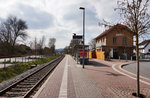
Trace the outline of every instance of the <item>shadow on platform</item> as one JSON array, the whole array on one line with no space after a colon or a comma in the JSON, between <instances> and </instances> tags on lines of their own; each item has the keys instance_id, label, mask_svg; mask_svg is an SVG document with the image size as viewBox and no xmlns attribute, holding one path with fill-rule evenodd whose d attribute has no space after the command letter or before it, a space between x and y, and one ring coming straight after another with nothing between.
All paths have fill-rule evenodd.
<instances>
[{"instance_id":1,"label":"shadow on platform","mask_svg":"<svg viewBox=\"0 0 150 98\"><path fill-rule=\"evenodd\" d=\"M119 74L117 74L112 72L106 71L107 74L105 75L117 76L123 76L125 75Z\"/></svg>"},{"instance_id":2,"label":"shadow on platform","mask_svg":"<svg viewBox=\"0 0 150 98\"><path fill-rule=\"evenodd\" d=\"M106 75L113 76L117 76L115 77L120 76L125 76L121 74L117 74L109 71L104 71L97 69L93 68L95 69L91 68L87 68L85 67L86 70L90 70L93 71L106 73Z\"/></svg>"},{"instance_id":3,"label":"shadow on platform","mask_svg":"<svg viewBox=\"0 0 150 98\"><path fill-rule=\"evenodd\" d=\"M85 66L89 66L100 67L111 67L109 66L95 61L89 61L87 65Z\"/></svg>"}]
</instances>

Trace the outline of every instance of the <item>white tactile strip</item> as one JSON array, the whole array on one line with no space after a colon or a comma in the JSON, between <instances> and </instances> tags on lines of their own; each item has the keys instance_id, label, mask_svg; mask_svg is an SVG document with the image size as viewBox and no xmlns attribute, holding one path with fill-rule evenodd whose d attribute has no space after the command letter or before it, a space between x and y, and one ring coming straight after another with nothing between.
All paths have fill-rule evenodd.
<instances>
[{"instance_id":1,"label":"white tactile strip","mask_svg":"<svg viewBox=\"0 0 150 98\"><path fill-rule=\"evenodd\" d=\"M66 61L66 62L63 75L62 81L59 94L59 98L67 98L67 86L68 82L67 84L68 80L68 55Z\"/></svg>"}]
</instances>

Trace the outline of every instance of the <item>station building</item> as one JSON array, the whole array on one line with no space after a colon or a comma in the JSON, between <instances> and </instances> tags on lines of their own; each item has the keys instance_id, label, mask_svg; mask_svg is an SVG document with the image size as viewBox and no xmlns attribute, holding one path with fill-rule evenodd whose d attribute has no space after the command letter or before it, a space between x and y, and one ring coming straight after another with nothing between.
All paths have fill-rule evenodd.
<instances>
[{"instance_id":1,"label":"station building","mask_svg":"<svg viewBox=\"0 0 150 98\"><path fill-rule=\"evenodd\" d=\"M114 59L120 59L118 58L125 59L130 59L133 54L133 33L131 33L131 31L125 26L121 24L117 24L113 26L103 32L95 38L96 42L96 54L97 58L104 59L108 58L109 57L113 58Z\"/></svg>"}]
</instances>

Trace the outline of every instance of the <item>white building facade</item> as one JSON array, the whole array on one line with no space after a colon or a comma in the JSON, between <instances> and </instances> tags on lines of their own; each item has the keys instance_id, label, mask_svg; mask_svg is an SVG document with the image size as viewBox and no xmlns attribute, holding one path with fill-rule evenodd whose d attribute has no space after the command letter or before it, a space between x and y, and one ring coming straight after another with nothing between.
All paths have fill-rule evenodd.
<instances>
[{"instance_id":1,"label":"white building facade","mask_svg":"<svg viewBox=\"0 0 150 98\"><path fill-rule=\"evenodd\" d=\"M139 49L141 59L142 58L150 58L150 40L146 40L144 41L139 44Z\"/></svg>"}]
</instances>

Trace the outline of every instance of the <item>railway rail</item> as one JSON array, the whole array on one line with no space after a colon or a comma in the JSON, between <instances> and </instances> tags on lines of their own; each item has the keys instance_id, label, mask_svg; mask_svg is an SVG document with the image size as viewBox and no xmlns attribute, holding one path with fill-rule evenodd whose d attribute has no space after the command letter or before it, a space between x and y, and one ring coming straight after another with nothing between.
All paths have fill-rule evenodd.
<instances>
[{"instance_id":1,"label":"railway rail","mask_svg":"<svg viewBox=\"0 0 150 98\"><path fill-rule=\"evenodd\" d=\"M0 98L13 98L11 97L27 98L31 97L31 96L34 92L39 86L40 85L41 85L46 78L53 70L59 63L64 57L65 56L62 56L52 61L48 64L44 66L35 72L25 77L19 81L18 81L14 83L8 87L0 91Z\"/></svg>"}]
</instances>

